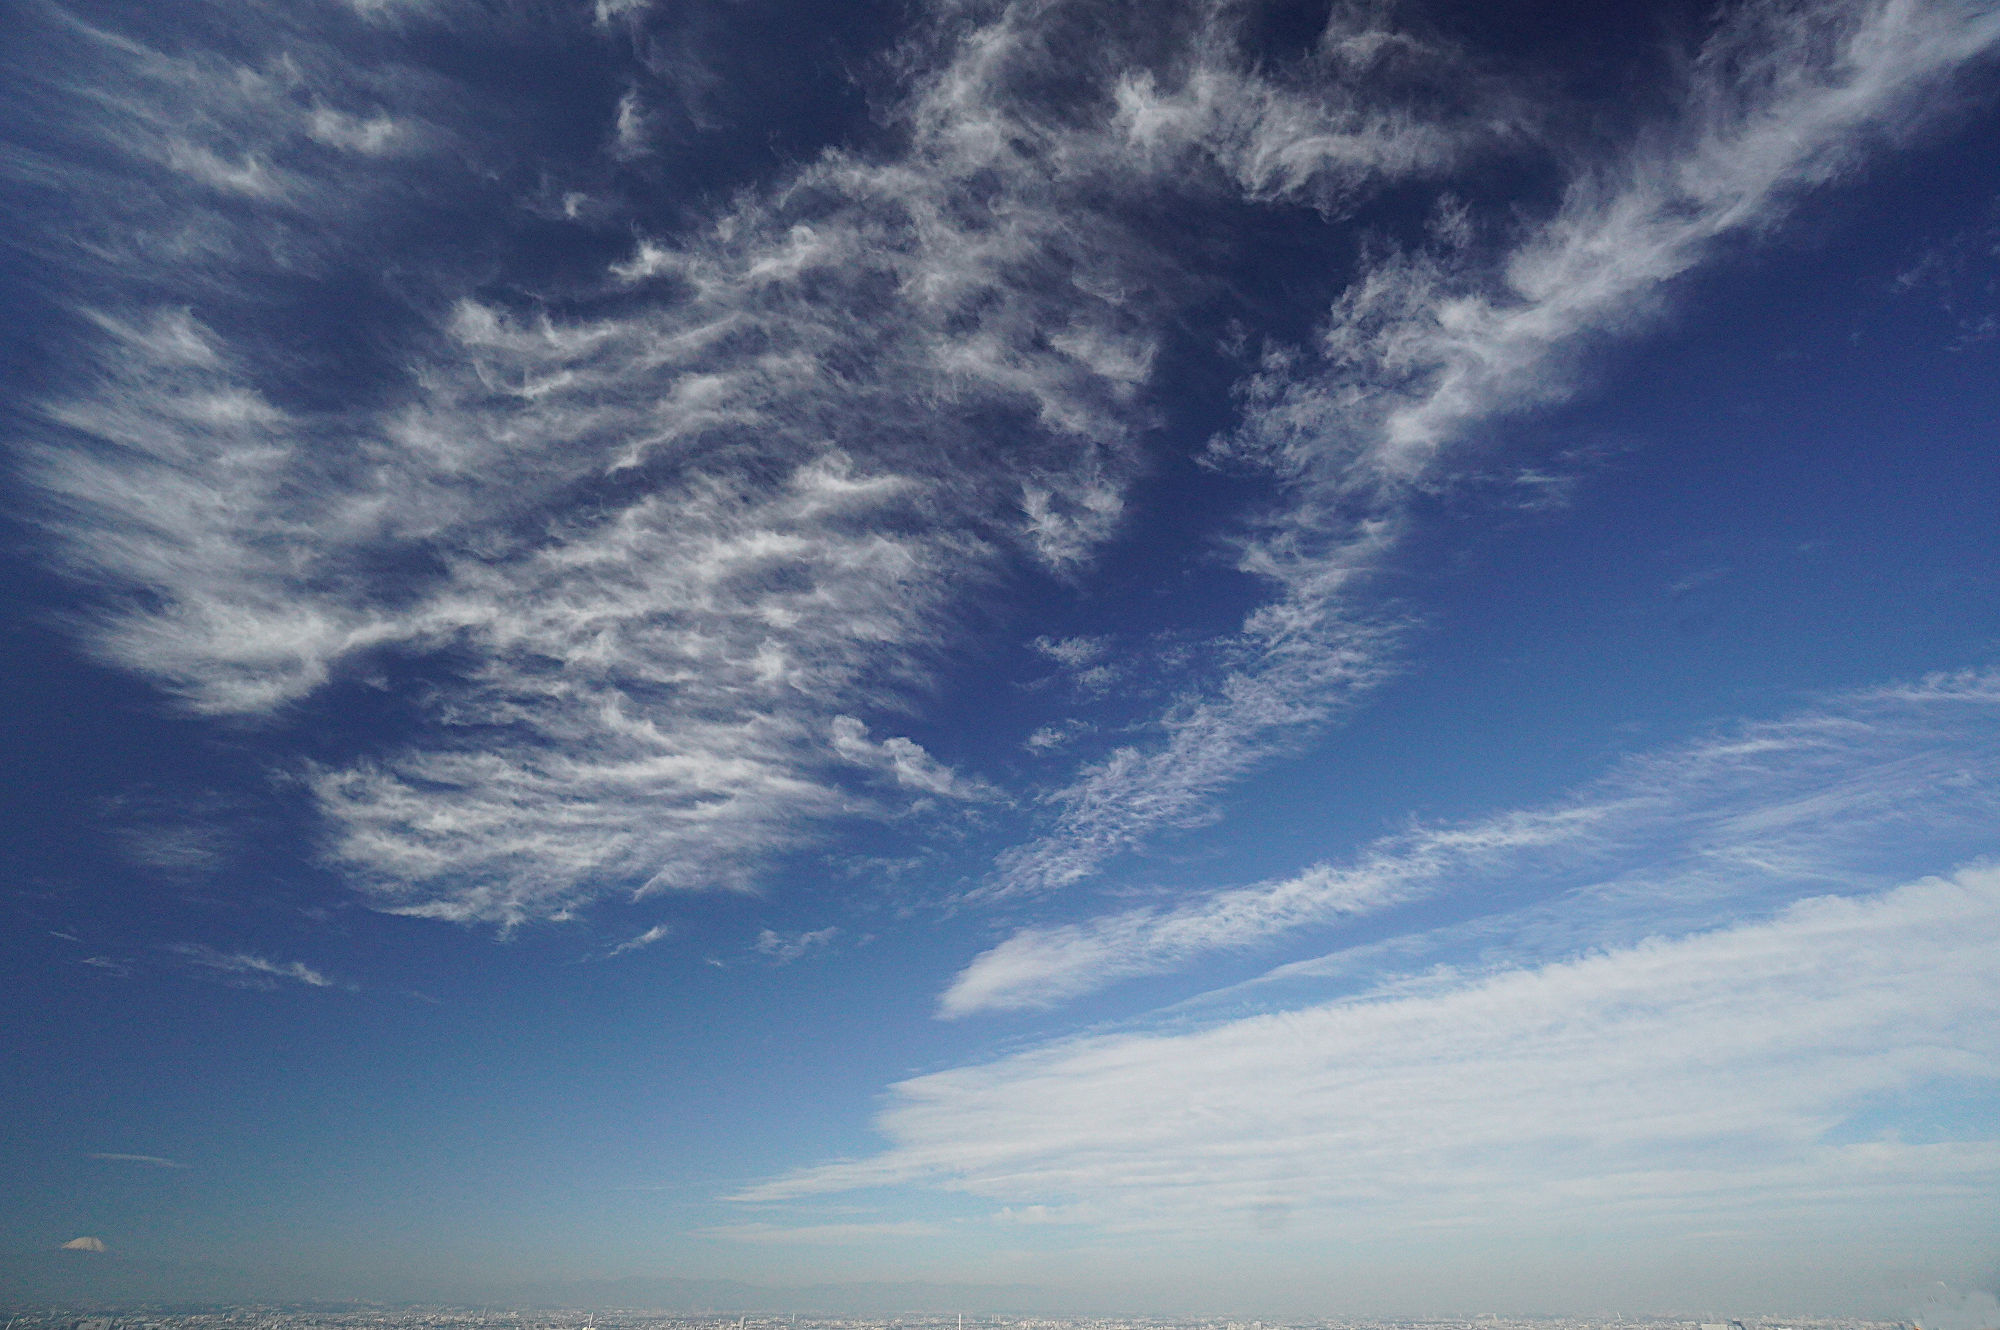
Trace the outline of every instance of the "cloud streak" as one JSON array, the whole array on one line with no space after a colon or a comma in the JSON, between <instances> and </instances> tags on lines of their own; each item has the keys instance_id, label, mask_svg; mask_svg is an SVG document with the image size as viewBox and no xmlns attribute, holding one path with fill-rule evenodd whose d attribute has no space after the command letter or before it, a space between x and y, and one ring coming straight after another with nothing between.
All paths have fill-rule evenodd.
<instances>
[{"instance_id":1,"label":"cloud streak","mask_svg":"<svg viewBox=\"0 0 2000 1330\"><path fill-rule=\"evenodd\" d=\"M1805 193L1853 171L1875 147L1916 132L1934 113L1941 84L1968 65L1989 59L2000 40L2000 17L1983 5L1915 0L1858 0L1809 6L1736 6L1694 60L1675 119L1644 134L1623 159L1577 172L1556 215L1496 254L1483 253L1464 229L1424 252L1388 255L1343 295L1306 362L1282 353L1248 386L1246 422L1222 447L1347 493L1388 493L1431 472L1444 450L1503 415L1558 400L1574 390L1581 355L1606 338L1631 332L1658 312L1672 282L1714 256L1724 241L1769 230Z\"/></svg>"},{"instance_id":2,"label":"cloud streak","mask_svg":"<svg viewBox=\"0 0 2000 1330\"><path fill-rule=\"evenodd\" d=\"M839 935L841 930L837 927L830 926L823 929L783 933L767 928L760 931L755 948L761 954L771 958L776 964L787 964L831 944Z\"/></svg>"},{"instance_id":3,"label":"cloud streak","mask_svg":"<svg viewBox=\"0 0 2000 1330\"><path fill-rule=\"evenodd\" d=\"M661 923L652 926L640 933L612 947L606 954L610 957L624 955L650 946L670 936L673 930L669 924Z\"/></svg>"},{"instance_id":4,"label":"cloud streak","mask_svg":"<svg viewBox=\"0 0 2000 1330\"><path fill-rule=\"evenodd\" d=\"M282 358L190 309L183 254L120 253L92 275L122 295L87 308L101 346L88 383L45 405L53 436L32 460L69 573L107 594L89 635L104 658L148 674L203 713L272 713L387 662L422 672L432 704L408 746L311 773L333 855L383 909L505 926L570 915L602 892L748 886L758 866L829 820L897 815L910 800L989 797L904 738L865 735L927 672L965 592L1032 566L1070 576L1118 526L1151 411L1144 393L1174 305L1198 280L1133 225L1133 205L1164 197L1305 199L1331 210L1388 179L1437 171L1492 134L1490 115L1441 76L1448 58L1413 48L1376 59L1335 43L1280 78L1259 74L1222 9L1193 4L1126 25L1085 4L1024 3L941 17L909 43L888 124L898 146L874 157L836 149L674 232L646 232L595 279L513 305L459 290L425 309L433 330L382 407L331 412L299 403ZM45 87L95 153L160 177L154 196L75 172L64 183L109 222L112 199L157 210L122 222L139 235L202 235L204 306L253 304L273 266L334 271L371 206L419 209L450 175L432 164L440 144L478 138L448 93L414 73L341 74L337 44L308 25L282 34L291 66L167 56L120 36L88 37L90 79ZM605 131L620 153L639 151L641 103L628 96ZM1054 77L1080 80L1074 101L1038 97ZM299 236L283 256L257 247L271 234Z\"/></svg>"},{"instance_id":5,"label":"cloud streak","mask_svg":"<svg viewBox=\"0 0 2000 1330\"><path fill-rule=\"evenodd\" d=\"M1089 1200L1105 1227L1183 1236L1231 1231L1275 1210L1311 1220L1316 1240L1453 1225L1703 1224L1725 1214L1788 1227L1886 1205L1964 1213L2000 1179L2000 1154L1990 1142L1877 1136L1856 1124L1869 1103L1926 1087L1989 1087L2000 1078L2000 988L1989 959L2000 938L2000 871L1981 867L1859 898L1818 897L1793 903L1773 918L1494 973L1445 971L1346 1000L1169 1033L1128 1032L1059 1040L990 1062L902 1081L876 1124L889 1143L879 1155L806 1169L744 1189L736 1199L767 1204L871 1187L938 1187L1016 1206Z\"/></svg>"},{"instance_id":6,"label":"cloud streak","mask_svg":"<svg viewBox=\"0 0 2000 1330\"><path fill-rule=\"evenodd\" d=\"M1381 911L1443 893L1516 905L1527 882L1544 898L1616 897L1622 927L1652 919L1682 926L1836 884L1865 885L1880 881L1885 846L1921 843L1934 856L1973 843L2000 810L2000 682L1991 673L1965 673L1841 697L1785 719L1742 726L1714 739L1628 760L1601 781L1551 806L1505 813L1460 826L1421 829L1378 840L1346 864L1319 864L1281 880L1209 893L1170 908L1125 910L1074 925L1024 928L971 962L940 998L940 1015L1051 1007L1133 976L1178 969L1214 952L1250 948L1287 933Z\"/></svg>"},{"instance_id":7,"label":"cloud streak","mask_svg":"<svg viewBox=\"0 0 2000 1330\"><path fill-rule=\"evenodd\" d=\"M79 629L101 658L149 677L195 712L293 719L327 697L389 679L411 712L400 738L304 770L332 859L379 909L503 928L574 916L605 895L753 887L773 859L852 819L939 818L950 803L1008 804L989 776L959 770L893 729L962 631L969 601L1026 577L1080 578L1121 524L1161 407L1156 365L1227 282L1159 220L1278 209L1335 222L1388 183L1436 185L1469 160L1547 145L1549 114L1450 45L1341 5L1311 48L1277 60L1251 43L1236 6L1193 2L1132 12L1076 0L1023 0L931 12L898 50L871 148L833 147L673 224L617 200L604 172L655 144L641 68L607 100L588 164L534 156L482 127L496 108L425 68L388 7L368 6L369 43L334 9L229 21L232 53L165 50L46 11L68 59L19 74L42 138L12 149L10 187L65 220L23 242L60 280L80 347L24 452L56 563L91 599ZM1681 114L1614 161L1582 164L1557 215L1489 251L1475 222L1446 207L1430 249L1377 256L1339 299L1311 348L1271 352L1242 391L1243 423L1215 449L1285 490L1275 518L1241 545L1240 565L1273 590L1140 739L1093 759L1045 798L1046 831L1002 855L987 897L1073 885L1162 832L1207 821L1225 788L1352 706L1389 673L1401 629L1365 592L1407 523L1410 490L1451 484L1453 450L1502 414L1560 399L1594 342L1634 327L1678 276L1923 117L1926 96L1997 40L1991 13L1943 0L1739 9L1693 66ZM381 291L375 252L385 224L422 236L443 217L538 218L601 259L565 276L480 274L435 240L421 291ZM334 395L311 359L346 325L334 295L366 276L399 330L395 354ZM634 41L646 11L609 5L576 21L600 42Z\"/></svg>"},{"instance_id":8,"label":"cloud streak","mask_svg":"<svg viewBox=\"0 0 2000 1330\"><path fill-rule=\"evenodd\" d=\"M995 889L1002 896L1072 885L1158 833L1207 820L1219 791L1353 704L1388 673L1394 633L1371 614L1364 588L1409 527L1411 499L1452 488L1470 466L1470 451L1510 416L1565 400L1578 388L1591 350L1645 326L1671 298L1673 282L1719 254L1725 242L1768 232L1803 194L1852 170L1878 145L1911 135L1934 114L1946 81L2000 44L2000 19L1988 7L1945 0L1852 0L1799 7L1753 2L1732 8L1692 64L1672 118L1646 127L1620 157L1571 161L1569 186L1556 214L1497 245L1483 244L1469 210L1444 198L1426 247L1380 251L1341 294L1311 346L1268 348L1261 368L1241 385L1242 422L1211 446L1215 461L1257 467L1283 480L1290 498L1241 549L1240 565L1276 592L1224 646L1234 657L1217 685L1184 696L1158 718L1159 742L1122 748L1057 793L1054 829L1004 856Z\"/></svg>"},{"instance_id":9,"label":"cloud streak","mask_svg":"<svg viewBox=\"0 0 2000 1330\"><path fill-rule=\"evenodd\" d=\"M166 948L197 971L242 987L274 989L282 982L296 983L309 988L324 989L340 986L337 982L320 971L299 961L279 961L245 951L227 952L202 944L180 944Z\"/></svg>"},{"instance_id":10,"label":"cloud streak","mask_svg":"<svg viewBox=\"0 0 2000 1330\"><path fill-rule=\"evenodd\" d=\"M163 1157L147 1155L109 1152L88 1152L85 1157L96 1161L130 1164L166 1170L184 1170L192 1167L185 1163Z\"/></svg>"}]
</instances>

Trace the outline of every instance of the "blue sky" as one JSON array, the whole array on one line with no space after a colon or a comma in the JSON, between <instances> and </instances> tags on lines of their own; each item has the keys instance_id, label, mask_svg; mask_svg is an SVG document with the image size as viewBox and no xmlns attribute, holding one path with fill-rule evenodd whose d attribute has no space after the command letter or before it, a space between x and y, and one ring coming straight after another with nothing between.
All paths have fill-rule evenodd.
<instances>
[{"instance_id":1,"label":"blue sky","mask_svg":"<svg viewBox=\"0 0 2000 1330\"><path fill-rule=\"evenodd\" d=\"M293 1292L502 1298L524 1281L625 1277L1004 1285L1056 1306L1281 1314L1449 1310L1901 1311L1926 1287L1989 1288L2000 1227L2000 867L2000 523L2000 165L1993 117L2000 10L1966 0L1811 0L1692 6L988 2L803 7L772 0L196 0L161 10L36 0L5 16L5 812L3 1249L24 1261L87 1234L136 1270L249 1269Z\"/></svg>"}]
</instances>

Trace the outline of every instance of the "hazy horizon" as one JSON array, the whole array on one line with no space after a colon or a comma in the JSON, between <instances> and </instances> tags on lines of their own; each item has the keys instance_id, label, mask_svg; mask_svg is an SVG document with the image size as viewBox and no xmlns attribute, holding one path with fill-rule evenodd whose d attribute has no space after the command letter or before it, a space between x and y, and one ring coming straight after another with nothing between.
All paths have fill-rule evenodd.
<instances>
[{"instance_id":1,"label":"hazy horizon","mask_svg":"<svg viewBox=\"0 0 2000 1330\"><path fill-rule=\"evenodd\" d=\"M1136 1310L1130 1305L1062 1309L1019 1290L927 1284L877 1284L774 1290L729 1282L629 1278L586 1280L515 1289L515 1299L432 1297L143 1297L73 1289L64 1295L0 1303L20 1330L51 1323L74 1330L79 1319L111 1317L114 1327L199 1330L252 1317L270 1327L403 1324L567 1327L604 1330L657 1326L862 1326L1114 1327L1201 1326L1213 1330L1260 1330L1264 1327L1383 1327L1433 1325L1504 1330L1523 1325L1556 1325L1598 1330L1621 1326L1714 1330L1978 1330L1993 1323L1997 1304L1990 1294L1933 1284L1928 1290L1907 1290L1901 1314L1880 1316L1692 1308L1614 1312L1482 1311L1435 1307L1420 1311L1283 1315L1191 1310Z\"/></svg>"}]
</instances>

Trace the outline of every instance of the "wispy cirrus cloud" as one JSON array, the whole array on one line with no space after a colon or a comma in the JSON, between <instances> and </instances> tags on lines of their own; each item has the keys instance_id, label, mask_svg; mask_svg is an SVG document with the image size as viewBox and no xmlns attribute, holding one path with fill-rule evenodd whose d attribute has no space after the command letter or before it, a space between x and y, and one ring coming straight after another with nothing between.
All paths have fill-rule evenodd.
<instances>
[{"instance_id":1,"label":"wispy cirrus cloud","mask_svg":"<svg viewBox=\"0 0 2000 1330\"><path fill-rule=\"evenodd\" d=\"M1282 352L1248 387L1246 421L1221 447L1342 492L1382 493L1427 476L1442 452L1500 416L1568 396L1576 387L1583 353L1656 317L1673 281L1711 259L1725 241L1755 235L1779 223L1805 193L1849 174L1876 148L1917 131L1937 112L1942 83L2000 46L2000 19L1986 6L1947 0L1853 0L1806 6L1742 4L1729 13L1693 62L1675 117L1644 135L1619 159L1578 169L1555 216L1497 252L1484 250L1465 229L1426 251L1388 254L1345 293L1306 359Z\"/></svg>"},{"instance_id":2,"label":"wispy cirrus cloud","mask_svg":"<svg viewBox=\"0 0 2000 1330\"><path fill-rule=\"evenodd\" d=\"M1353 566L1326 573L1314 594L1254 611L1240 637L1217 644L1222 678L1211 690L1186 692L1156 718L1153 728L1165 736L1151 745L1126 744L1083 769L1075 780L1047 796L1058 812L1049 833L1001 854L995 880L974 894L991 899L1058 889L1084 881L1115 855L1137 848L1158 833L1201 825L1216 817L1213 796L1273 757L1301 745L1317 727L1353 704L1392 673L1398 627L1343 600L1337 587L1366 571L1367 558L1356 547ZM1356 546L1377 544L1379 532L1360 536Z\"/></svg>"},{"instance_id":3,"label":"wispy cirrus cloud","mask_svg":"<svg viewBox=\"0 0 2000 1330\"><path fill-rule=\"evenodd\" d=\"M670 925L662 923L652 926L610 948L606 955L612 957L623 955L648 947L670 936L673 931Z\"/></svg>"},{"instance_id":4,"label":"wispy cirrus cloud","mask_svg":"<svg viewBox=\"0 0 2000 1330\"><path fill-rule=\"evenodd\" d=\"M841 930L836 925L820 929L791 932L781 932L767 928L760 931L754 950L770 958L777 964L787 964L828 946L840 935Z\"/></svg>"},{"instance_id":5,"label":"wispy cirrus cloud","mask_svg":"<svg viewBox=\"0 0 2000 1330\"><path fill-rule=\"evenodd\" d=\"M381 909L503 926L572 916L602 894L752 886L762 865L831 824L1000 793L884 727L934 669L969 595L1035 568L1074 578L1119 526L1157 408L1154 364L1215 277L1140 218L1176 208L1309 207L1332 219L1387 182L1433 181L1479 153L1555 144L1547 114L1464 53L1361 7L1337 7L1310 52L1278 62L1249 47L1234 6L1191 3L1146 12L1026 1L931 15L901 50L877 149L828 151L671 228L551 200L602 187L602 144L640 143L641 100L611 101L594 165L516 160L482 133L472 95L425 71L388 24L362 64L326 10L233 26L234 55L164 51L54 15L76 60L25 79L38 125L65 128L11 157L16 188L63 193L78 221L28 236L95 348L45 411L28 463L63 569L100 598L85 633L103 658L144 673L203 713L273 715L386 665L422 679L404 739L307 772L333 857ZM1076 884L1159 833L1208 821L1226 787L1353 705L1391 672L1401 629L1365 591L1408 522L1411 492L1450 486L1457 452L1501 416L1569 394L1592 345L1639 325L1679 277L1927 115L1930 94L1997 41L1991 14L1950 0L1830 0L1808 8L1739 7L1692 65L1677 114L1614 155L1573 153L1571 188L1554 216L1493 241L1461 204L1442 207L1430 246L1378 255L1340 296L1314 345L1267 355L1217 456L1259 469L1287 494L1239 562L1274 589L1137 741L1094 759L1047 796L1048 830L1002 855L988 897ZM369 267L382 218L432 216L477 196L485 211L560 216L608 257L590 272L496 290L443 262L400 307L400 359L337 405L317 396L279 317L321 318L309 295ZM608 42L647 20L637 9L582 23Z\"/></svg>"},{"instance_id":6,"label":"wispy cirrus cloud","mask_svg":"<svg viewBox=\"0 0 2000 1330\"><path fill-rule=\"evenodd\" d=\"M188 1170L191 1165L165 1157L148 1155L110 1152L90 1152L84 1156L95 1161L133 1165L166 1170Z\"/></svg>"},{"instance_id":7,"label":"wispy cirrus cloud","mask_svg":"<svg viewBox=\"0 0 2000 1330\"><path fill-rule=\"evenodd\" d=\"M1722 253L1726 244L1768 232L1806 192L1841 178L1881 145L1913 134L1937 112L1947 81L2000 47L2000 15L1960 0L1834 0L1816 5L1740 4L1729 10L1689 68L1671 117L1644 127L1619 154L1580 153L1568 159L1569 182L1555 215L1490 241L1465 205L1443 199L1427 246L1381 249L1341 294L1312 345L1268 349L1262 368L1241 385L1242 422L1212 445L1217 461L1248 464L1282 478L1291 496L1242 547L1240 564L1276 592L1224 646L1232 656L1216 684L1189 692L1158 717L1156 742L1123 747L1056 793L1053 830L1003 856L994 890L1003 896L1071 885L1155 834L1205 821L1219 792L1355 702L1389 672L1395 627L1374 617L1364 586L1407 529L1411 499L1451 488L1460 473L1480 470L1477 446L1507 417L1568 399L1586 377L1589 352L1647 325L1671 299L1674 281Z\"/></svg>"},{"instance_id":8,"label":"wispy cirrus cloud","mask_svg":"<svg viewBox=\"0 0 2000 1330\"><path fill-rule=\"evenodd\" d=\"M867 155L835 149L670 231L648 227L594 275L510 301L435 277L397 377L360 408L314 405L279 341L232 326L244 310L272 300L271 273L333 281L384 210L422 210L475 187L432 161L440 145L491 152L461 96L413 68L345 69L335 27L235 25L235 50L268 47L270 58L171 55L95 30L79 37L79 75L36 80L46 122L72 125L73 149L42 164L102 232L142 238L109 256L40 236L57 269L85 274L99 355L71 389L44 404L50 431L30 462L68 571L106 596L89 636L103 657L151 676L203 713L276 713L377 659L423 671L429 710L406 745L311 773L331 852L383 909L503 925L568 916L603 892L748 886L759 864L830 819L897 814L913 799L985 795L903 737L866 738L951 636L959 598L1026 565L1072 574L1121 521L1154 361L1176 306L1203 279L1136 226L1134 205L1157 198L1307 201L1330 213L1387 180L1432 173L1505 133L1504 116L1445 51L1332 40L1295 67L1262 72L1223 6L1191 4L1118 19L1093 4L1020 4L939 16L907 44L886 116L894 148ZM645 137L639 99L618 102L604 140L630 155ZM587 231L594 212L565 204L559 214Z\"/></svg>"},{"instance_id":9,"label":"wispy cirrus cloud","mask_svg":"<svg viewBox=\"0 0 2000 1330\"><path fill-rule=\"evenodd\" d=\"M1913 865L1887 863L1884 847L1922 844L1930 855L1974 852L2000 807L2000 678L1973 671L1844 696L1780 720L1745 725L1699 743L1630 758L1594 784L1548 807L1506 812L1472 824L1419 829L1378 840L1346 864L1318 864L1285 879L1202 894L1170 908L1127 909L1077 924L1025 928L973 960L940 997L940 1015L1051 1007L1133 976L1177 969L1214 952L1250 948L1275 937L1448 892L1511 910L1527 896L1564 896L1579 928L1591 912L1578 897L1615 898L1620 927L1685 927L1835 885L1866 886Z\"/></svg>"},{"instance_id":10,"label":"wispy cirrus cloud","mask_svg":"<svg viewBox=\"0 0 2000 1330\"><path fill-rule=\"evenodd\" d=\"M984 781L968 778L939 762L920 745L902 736L879 741L872 740L864 723L851 716L835 716L831 724L832 746L836 754L859 767L876 770L900 787L910 791L960 801L980 801L998 797L998 792Z\"/></svg>"},{"instance_id":11,"label":"wispy cirrus cloud","mask_svg":"<svg viewBox=\"0 0 2000 1330\"><path fill-rule=\"evenodd\" d=\"M902 1081L876 1124L889 1143L879 1155L813 1167L743 1189L736 1199L766 1204L871 1187L937 1187L1016 1205L1089 1202L1102 1227L1184 1237L1256 1228L1273 1213L1311 1222L1316 1242L1472 1222L1548 1230L1607 1224L1670 1232L1730 1217L1786 1228L1914 1205L1963 1218L2000 1178L2000 1150L1981 1140L1907 1140L1866 1130L1865 1109L1880 1098L1931 1088L1974 1091L2000 1082L2000 985L1989 959L2000 939L2000 871L1982 867L1858 897L1798 900L1771 918L1496 972L1444 970L1345 1000L1170 1032L1128 1031L1057 1040L997 1060Z\"/></svg>"},{"instance_id":12,"label":"wispy cirrus cloud","mask_svg":"<svg viewBox=\"0 0 2000 1330\"><path fill-rule=\"evenodd\" d=\"M311 988L323 989L344 986L319 970L300 961L279 961L247 951L226 951L203 944L177 944L166 949L198 972L243 987L274 989L282 982L296 983Z\"/></svg>"}]
</instances>

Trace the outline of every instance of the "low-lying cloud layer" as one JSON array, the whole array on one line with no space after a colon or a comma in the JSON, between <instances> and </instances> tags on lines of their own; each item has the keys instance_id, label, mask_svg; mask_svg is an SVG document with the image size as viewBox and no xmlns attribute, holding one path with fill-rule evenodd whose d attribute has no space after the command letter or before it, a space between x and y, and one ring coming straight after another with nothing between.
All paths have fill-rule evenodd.
<instances>
[{"instance_id":1,"label":"low-lying cloud layer","mask_svg":"<svg viewBox=\"0 0 2000 1330\"><path fill-rule=\"evenodd\" d=\"M1120 1033L1059 1040L1003 1059L902 1081L876 1124L890 1144L876 1156L804 1170L745 1190L738 1200L765 1203L917 1182L1012 1206L1072 1207L1099 1227L1186 1235L1234 1230L1275 1212L1312 1222L1317 1241L1472 1222L1548 1229L1608 1224L1687 1230L1755 1211L1759 1224L1808 1227L1827 1216L1922 1205L1963 1219L2000 1180L2000 1148L1985 1139L1910 1139L1865 1128L1868 1107L1923 1085L1990 1094L2000 1072L2000 982L1989 960L2000 939L2000 871L1984 867L1860 897L1801 900L1770 919L1489 974L1447 971L1352 999L1169 1033Z\"/></svg>"}]
</instances>

